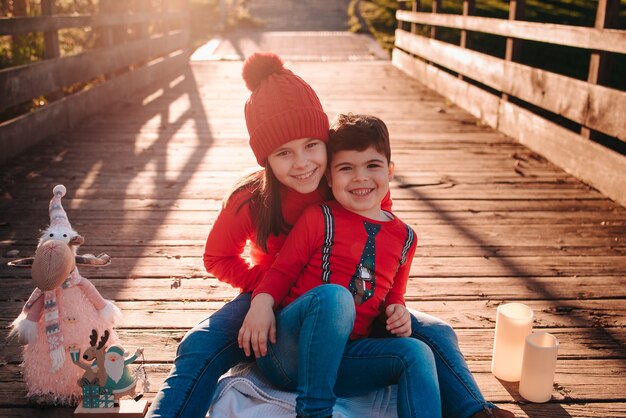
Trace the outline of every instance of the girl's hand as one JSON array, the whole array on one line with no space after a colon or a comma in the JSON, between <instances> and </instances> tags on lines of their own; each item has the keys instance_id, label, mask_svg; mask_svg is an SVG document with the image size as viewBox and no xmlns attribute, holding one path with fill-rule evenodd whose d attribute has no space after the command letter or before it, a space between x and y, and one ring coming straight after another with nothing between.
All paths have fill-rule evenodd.
<instances>
[{"instance_id":1,"label":"girl's hand","mask_svg":"<svg viewBox=\"0 0 626 418\"><path fill-rule=\"evenodd\" d=\"M396 336L403 337L407 337L411 335L411 324L410 313L404 305L398 304L392 304L387 307L385 312L387 316L386 329Z\"/></svg>"},{"instance_id":2,"label":"girl's hand","mask_svg":"<svg viewBox=\"0 0 626 418\"><path fill-rule=\"evenodd\" d=\"M256 357L266 356L267 352L267 346L268 334L270 342L276 343L276 333L275 316L273 310L274 300L272 296L266 293L259 293L253 300L238 335L238 346L244 350L247 357L251 355L251 347Z\"/></svg>"}]
</instances>

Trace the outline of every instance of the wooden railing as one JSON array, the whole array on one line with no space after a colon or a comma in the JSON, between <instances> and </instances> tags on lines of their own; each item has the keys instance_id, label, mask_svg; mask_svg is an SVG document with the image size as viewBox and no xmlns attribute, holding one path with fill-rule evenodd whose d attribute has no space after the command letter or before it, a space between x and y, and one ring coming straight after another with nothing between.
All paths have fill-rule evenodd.
<instances>
[{"instance_id":1,"label":"wooden railing","mask_svg":"<svg viewBox=\"0 0 626 418\"><path fill-rule=\"evenodd\" d=\"M392 58L394 65L446 97L489 125L514 138L623 205L626 205L626 157L623 152L626 139L626 92L601 85L606 71L604 63L607 53L626 54L626 31L606 28L609 17L617 15L620 0L599 0L595 27L585 27L540 23L517 20L524 5L522 0L510 0L509 20L471 16L475 0L463 0L463 15L437 13L441 0L433 0L433 12L419 12L419 1L413 2L413 10L398 10L396 16L399 23ZM528 40L591 50L588 79L584 81L517 62L519 44ZM502 58L469 49L466 41L468 32L478 32L506 37L506 50ZM442 27L460 30L460 46L436 39L438 30ZM430 37L418 34L418 24L430 28ZM608 147L593 139L598 136L608 139L613 146Z\"/></svg>"},{"instance_id":2,"label":"wooden railing","mask_svg":"<svg viewBox=\"0 0 626 418\"><path fill-rule=\"evenodd\" d=\"M185 0L163 1L161 10L157 12L147 10L151 3L146 0L132 3L138 5L137 10L129 10L125 1L123 8L117 7L116 0L100 0L100 13L92 15L58 15L54 13L54 0L42 0L42 9L45 16L0 18L0 35L17 35L43 31L45 48L44 55L45 59L35 63L7 68L0 70L0 111L43 96L49 100L49 104L0 123L0 164L41 140L76 124L85 117L109 106L133 92L147 87L160 78L170 76L178 72L188 63L189 27ZM76 55L60 57L58 31L66 28L90 28L98 33L98 47ZM71 87L80 84L89 86L71 95Z\"/></svg>"}]
</instances>

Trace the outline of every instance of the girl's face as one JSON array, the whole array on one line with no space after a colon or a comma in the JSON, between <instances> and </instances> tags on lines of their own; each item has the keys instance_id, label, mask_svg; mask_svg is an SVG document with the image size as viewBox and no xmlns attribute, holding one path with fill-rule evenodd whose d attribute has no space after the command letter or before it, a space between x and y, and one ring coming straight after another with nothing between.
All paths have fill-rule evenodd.
<instances>
[{"instance_id":1,"label":"girl's face","mask_svg":"<svg viewBox=\"0 0 626 418\"><path fill-rule=\"evenodd\" d=\"M277 179L284 185L293 189L302 194L310 193L317 189L326 169L327 160L325 143L319 139L311 138L303 138L290 141L273 151L268 157L268 163Z\"/></svg>"},{"instance_id":2,"label":"girl's face","mask_svg":"<svg viewBox=\"0 0 626 418\"><path fill-rule=\"evenodd\" d=\"M383 220L388 219L381 210L380 205L389 188L389 183L393 176L394 167L392 163L388 163L385 155L379 152L372 146L363 151L347 150L337 152L332 158L328 172L328 182L335 198L343 207L350 211L370 219Z\"/></svg>"}]
</instances>

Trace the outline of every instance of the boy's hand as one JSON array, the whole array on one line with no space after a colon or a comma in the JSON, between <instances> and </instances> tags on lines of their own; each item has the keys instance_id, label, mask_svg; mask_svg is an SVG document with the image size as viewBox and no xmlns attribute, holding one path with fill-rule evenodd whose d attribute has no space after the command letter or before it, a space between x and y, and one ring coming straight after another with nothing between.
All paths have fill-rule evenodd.
<instances>
[{"instance_id":1,"label":"boy's hand","mask_svg":"<svg viewBox=\"0 0 626 418\"><path fill-rule=\"evenodd\" d=\"M252 300L250 308L245 318L238 335L238 346L244 350L247 357L251 355L251 347L254 352L256 357L265 356L267 353L267 346L268 334L269 339L272 343L276 343L276 335L275 316L273 310L274 300L272 296L266 293L260 293Z\"/></svg>"},{"instance_id":2,"label":"boy's hand","mask_svg":"<svg viewBox=\"0 0 626 418\"><path fill-rule=\"evenodd\" d=\"M394 304L387 306L385 313L387 317L386 325L386 329L396 336L403 337L407 337L411 335L411 324L410 313L404 305L398 304Z\"/></svg>"}]
</instances>

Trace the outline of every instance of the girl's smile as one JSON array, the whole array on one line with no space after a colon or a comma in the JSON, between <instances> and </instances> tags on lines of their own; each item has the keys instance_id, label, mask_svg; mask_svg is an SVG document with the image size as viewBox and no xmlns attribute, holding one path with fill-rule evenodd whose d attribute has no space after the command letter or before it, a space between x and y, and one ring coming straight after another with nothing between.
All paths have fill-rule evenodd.
<instances>
[{"instance_id":1,"label":"girl's smile","mask_svg":"<svg viewBox=\"0 0 626 418\"><path fill-rule=\"evenodd\" d=\"M317 189L326 169L326 149L324 141L314 138L303 138L290 141L275 150L268 157L267 161L271 168L273 173L280 183L302 194L311 193Z\"/></svg>"}]
</instances>

